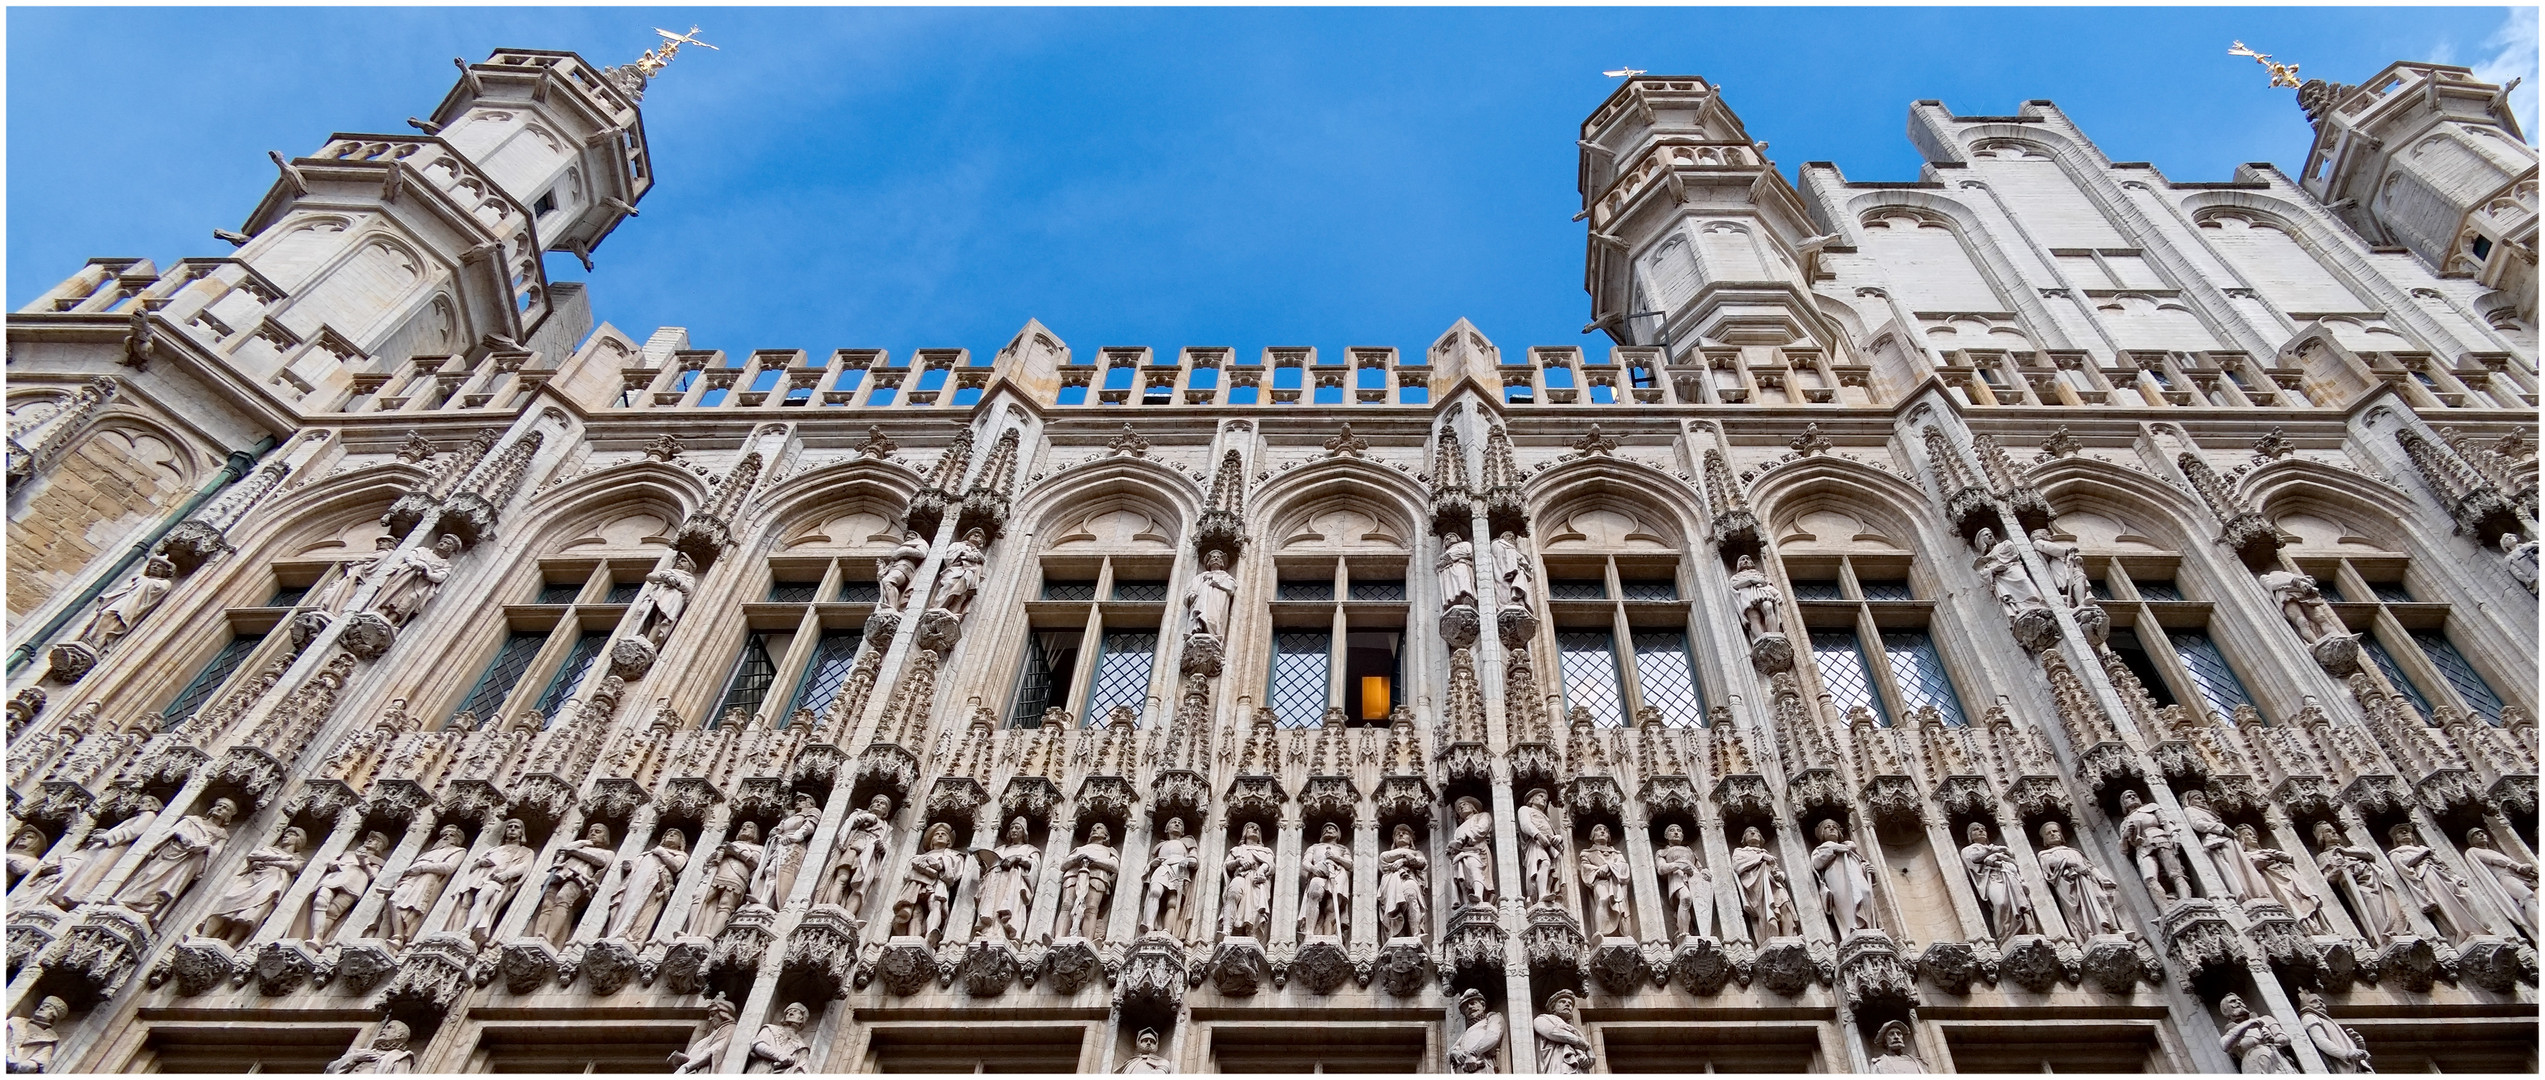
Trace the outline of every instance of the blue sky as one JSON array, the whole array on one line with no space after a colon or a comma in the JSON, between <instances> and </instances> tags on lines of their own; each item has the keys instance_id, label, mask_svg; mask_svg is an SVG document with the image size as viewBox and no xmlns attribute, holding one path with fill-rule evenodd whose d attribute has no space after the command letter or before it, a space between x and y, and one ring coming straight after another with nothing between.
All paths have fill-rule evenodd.
<instances>
[{"instance_id":1,"label":"blue sky","mask_svg":"<svg viewBox=\"0 0 2545 1080\"><path fill-rule=\"evenodd\" d=\"M223 255L210 229L237 227L274 179L265 150L309 154L332 132L398 131L434 107L456 76L449 61L507 45L574 50L599 63L625 62L654 41L648 27L696 24L723 52L685 51L643 105L659 184L584 271L567 255L550 259L552 276L589 282L597 316L641 338L657 325L687 325L698 348L998 348L1030 315L1079 347L1424 345L1461 315L1506 347L1585 342L1575 135L1620 65L1710 78L1789 177L1802 161L1835 160L1853 180L1912 179L1919 164L1903 133L1910 101L1936 97L1961 114L2012 113L2025 99L2054 99L2116 160L2149 160L2175 180L2224 180L2239 161L2273 161L2294 174L2310 134L2291 96L2225 47L2237 37L2321 77L2356 83L2395 58L2443 59L2500 79L2523 73L2518 114L2535 129L2535 8L1889 9L782 9L10 8L7 16L7 302L15 309L95 256Z\"/></svg>"}]
</instances>

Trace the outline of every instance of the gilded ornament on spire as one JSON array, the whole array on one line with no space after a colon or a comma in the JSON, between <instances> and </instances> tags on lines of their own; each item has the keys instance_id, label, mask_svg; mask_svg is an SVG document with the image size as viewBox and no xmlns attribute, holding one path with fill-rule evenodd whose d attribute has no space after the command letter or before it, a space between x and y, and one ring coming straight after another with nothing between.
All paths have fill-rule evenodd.
<instances>
[{"instance_id":1,"label":"gilded ornament on spire","mask_svg":"<svg viewBox=\"0 0 2545 1080\"><path fill-rule=\"evenodd\" d=\"M662 45L641 55L633 64L649 78L668 66L682 45L693 45L713 51L721 51L717 47L695 38L700 28L695 24L687 33L677 33L655 27L654 32L664 40Z\"/></svg>"},{"instance_id":2,"label":"gilded ornament on spire","mask_svg":"<svg viewBox=\"0 0 2545 1080\"><path fill-rule=\"evenodd\" d=\"M2276 87L2299 88L2301 84L2297 76L2299 64L2284 64L2273 62L2268 54L2259 53L2246 46L2240 41L2232 41L2230 55L2252 57L2270 71L2270 85Z\"/></svg>"}]
</instances>

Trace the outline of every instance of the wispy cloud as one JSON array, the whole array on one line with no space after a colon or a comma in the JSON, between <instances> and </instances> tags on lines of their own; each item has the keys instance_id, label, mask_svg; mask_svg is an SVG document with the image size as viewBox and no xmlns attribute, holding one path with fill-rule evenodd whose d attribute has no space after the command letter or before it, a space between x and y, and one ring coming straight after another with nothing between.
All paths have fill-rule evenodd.
<instances>
[{"instance_id":1,"label":"wispy cloud","mask_svg":"<svg viewBox=\"0 0 2545 1080\"><path fill-rule=\"evenodd\" d=\"M2525 129L2531 144L2536 143L2538 119L2539 10L2532 5L2510 9L2505 20L2483 44L2492 51L2488 58L2472 65L2475 76L2489 83L2502 84L2513 78L2524 79L2510 94L2512 107Z\"/></svg>"}]
</instances>

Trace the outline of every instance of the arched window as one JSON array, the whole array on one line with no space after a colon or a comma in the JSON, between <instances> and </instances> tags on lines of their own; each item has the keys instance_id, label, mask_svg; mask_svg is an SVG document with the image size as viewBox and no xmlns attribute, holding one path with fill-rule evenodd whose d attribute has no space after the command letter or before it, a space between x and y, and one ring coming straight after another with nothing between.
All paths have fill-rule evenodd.
<instances>
[{"instance_id":1,"label":"arched window","mask_svg":"<svg viewBox=\"0 0 2545 1080\"><path fill-rule=\"evenodd\" d=\"M1623 726L1638 716L1670 726L1691 727L1702 724L1706 706L1690 650L1690 607L1681 584L1680 545L1658 513L1608 500L1595 500L1573 508L1555 510L1542 517L1540 549L1565 709L1585 708L1599 727Z\"/></svg>"},{"instance_id":2,"label":"arched window","mask_svg":"<svg viewBox=\"0 0 2545 1080\"><path fill-rule=\"evenodd\" d=\"M1009 714L1012 726L1038 727L1050 710L1061 709L1084 725L1100 724L1118 706L1145 713L1157 668L1157 654L1174 607L1170 588L1179 526L1170 511L1141 500L1097 496L1082 503L1093 508L1072 510L1045 534L1052 537L1039 562L1040 575L1029 594L1027 639Z\"/></svg>"},{"instance_id":3,"label":"arched window","mask_svg":"<svg viewBox=\"0 0 2545 1080\"><path fill-rule=\"evenodd\" d=\"M2409 557L2391 549L2356 512L2309 504L2282 511L2275 520L2291 562L2316 579L2318 591L2350 631L2359 634L2361 647L2388 684L2427 718L2444 706L2497 724L2507 703L2451 636L2452 611L2443 600L2414 590Z\"/></svg>"},{"instance_id":4,"label":"arched window","mask_svg":"<svg viewBox=\"0 0 2545 1080\"><path fill-rule=\"evenodd\" d=\"M1930 626L1937 586L1931 578L1919 581L1909 543L1868 518L1822 501L1805 504L1776 526L1777 550L1800 612L1821 686L1840 711L1866 707L1887 726L1931 706L1951 724L1967 724L1967 713Z\"/></svg>"},{"instance_id":5,"label":"arched window","mask_svg":"<svg viewBox=\"0 0 2545 1080\"><path fill-rule=\"evenodd\" d=\"M782 726L803 712L820 714L836 703L863 644L861 629L878 599L877 559L889 556L904 540L895 509L871 498L857 498L825 506L817 515L781 531L781 540L769 559L766 590L745 598L745 635L714 715L721 718L734 709L763 713Z\"/></svg>"},{"instance_id":6,"label":"arched window","mask_svg":"<svg viewBox=\"0 0 2545 1080\"><path fill-rule=\"evenodd\" d=\"M1284 517L1274 530L1271 661L1263 698L1283 727L1313 727L1322 723L1329 708L1342 708L1347 724L1383 724L1401 700L1407 608L1406 576L1411 545L1405 526L1365 500L1344 496L1325 499Z\"/></svg>"},{"instance_id":7,"label":"arched window","mask_svg":"<svg viewBox=\"0 0 2545 1080\"><path fill-rule=\"evenodd\" d=\"M2189 588L2177 578L2182 559L2137 512L2106 506L2072 509L2059 515L2050 526L2054 539L2078 546L2092 590L2112 620L2106 646L2121 659L2159 707L2183 703L2231 720L2238 706L2255 704L2246 684L2207 625L2208 602L2197 584Z\"/></svg>"}]
</instances>

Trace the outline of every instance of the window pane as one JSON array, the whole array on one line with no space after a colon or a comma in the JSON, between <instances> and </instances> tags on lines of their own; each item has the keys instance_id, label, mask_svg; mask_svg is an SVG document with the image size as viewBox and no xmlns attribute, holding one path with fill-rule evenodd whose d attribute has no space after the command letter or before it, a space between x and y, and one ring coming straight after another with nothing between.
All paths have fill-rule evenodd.
<instances>
[{"instance_id":1,"label":"window pane","mask_svg":"<svg viewBox=\"0 0 2545 1080\"><path fill-rule=\"evenodd\" d=\"M747 637L725 694L710 720L711 724L721 723L721 718L733 709L740 708L747 714L757 712L775 678L776 668L768 650L766 634L753 633Z\"/></svg>"},{"instance_id":2,"label":"window pane","mask_svg":"<svg viewBox=\"0 0 2545 1080\"><path fill-rule=\"evenodd\" d=\"M1560 660L1567 713L1573 706L1587 708L1598 727L1619 727L1625 724L1623 696L1611 634L1604 631L1560 631L1554 634Z\"/></svg>"},{"instance_id":3,"label":"window pane","mask_svg":"<svg viewBox=\"0 0 2545 1080\"><path fill-rule=\"evenodd\" d=\"M1930 633L1923 631L1886 631L1881 638L1902 701L1910 710L1931 705L1937 709L1949 724L1960 727L1968 722Z\"/></svg>"},{"instance_id":4,"label":"window pane","mask_svg":"<svg viewBox=\"0 0 2545 1080\"><path fill-rule=\"evenodd\" d=\"M1077 634L1065 632L1029 633L1026 660L1010 715L1012 725L1020 727L1040 727L1045 710L1065 703L1054 695L1062 674L1074 668Z\"/></svg>"},{"instance_id":5,"label":"window pane","mask_svg":"<svg viewBox=\"0 0 2545 1080\"><path fill-rule=\"evenodd\" d=\"M2317 577L2316 582L2319 594L2326 603L2344 603L2346 600L2333 581L2324 577Z\"/></svg>"},{"instance_id":6,"label":"window pane","mask_svg":"<svg viewBox=\"0 0 2545 1080\"><path fill-rule=\"evenodd\" d=\"M608 633L582 633L556 672L551 677L534 708L539 716L553 720L559 708L581 679L607 640Z\"/></svg>"},{"instance_id":7,"label":"window pane","mask_svg":"<svg viewBox=\"0 0 2545 1080\"><path fill-rule=\"evenodd\" d=\"M1634 601L1674 601L1678 599L1675 581L1668 579L1621 579L1621 591L1625 600Z\"/></svg>"},{"instance_id":8,"label":"window pane","mask_svg":"<svg viewBox=\"0 0 2545 1080\"><path fill-rule=\"evenodd\" d=\"M1283 631L1274 633L1275 652L1267 697L1283 728L1321 726L1328 701L1331 634L1323 632Z\"/></svg>"},{"instance_id":9,"label":"window pane","mask_svg":"<svg viewBox=\"0 0 2545 1080\"><path fill-rule=\"evenodd\" d=\"M1696 727L1703 723L1704 705L1684 634L1676 631L1656 632L1635 632L1632 637L1644 704L1658 711L1664 725L1674 727Z\"/></svg>"},{"instance_id":10,"label":"window pane","mask_svg":"<svg viewBox=\"0 0 2545 1080\"><path fill-rule=\"evenodd\" d=\"M1128 706L1136 712L1143 708L1159 634L1152 632L1108 632L1104 633L1084 716L1085 722L1091 726L1102 723L1109 712L1116 705Z\"/></svg>"},{"instance_id":11,"label":"window pane","mask_svg":"<svg viewBox=\"0 0 2545 1080\"><path fill-rule=\"evenodd\" d=\"M2232 717L2234 706L2251 703L2250 696L2211 637L2205 630L2189 631L2169 631L2166 635L2184 662L2206 707L2224 719Z\"/></svg>"},{"instance_id":12,"label":"window pane","mask_svg":"<svg viewBox=\"0 0 2545 1080\"><path fill-rule=\"evenodd\" d=\"M2420 714L2426 717L2431 713L2430 702L2418 685L2408 678L2397 661L2378 635L2362 635L2360 640L2363 649L2395 690L2404 696Z\"/></svg>"},{"instance_id":13,"label":"window pane","mask_svg":"<svg viewBox=\"0 0 2545 1080\"><path fill-rule=\"evenodd\" d=\"M854 664L862 636L860 630L823 631L809 661L788 714L801 709L809 709L819 714L835 701Z\"/></svg>"},{"instance_id":14,"label":"window pane","mask_svg":"<svg viewBox=\"0 0 2545 1080\"><path fill-rule=\"evenodd\" d=\"M1277 583L1276 599L1288 601L1330 601L1335 598L1332 580L1283 580Z\"/></svg>"},{"instance_id":15,"label":"window pane","mask_svg":"<svg viewBox=\"0 0 2545 1080\"><path fill-rule=\"evenodd\" d=\"M636 580L613 583L604 599L604 604L631 604L644 584L641 578Z\"/></svg>"},{"instance_id":16,"label":"window pane","mask_svg":"<svg viewBox=\"0 0 2545 1080\"><path fill-rule=\"evenodd\" d=\"M1096 583L1092 580L1082 581L1067 581L1047 580L1043 585L1042 598L1046 600L1090 601L1095 598Z\"/></svg>"},{"instance_id":17,"label":"window pane","mask_svg":"<svg viewBox=\"0 0 2545 1080\"><path fill-rule=\"evenodd\" d=\"M1556 600L1600 600L1606 598L1605 582L1601 579L1551 579L1547 586L1547 597Z\"/></svg>"},{"instance_id":18,"label":"window pane","mask_svg":"<svg viewBox=\"0 0 2545 1080\"><path fill-rule=\"evenodd\" d=\"M1914 599L1909 583L1904 580L1860 580L1866 601L1905 601Z\"/></svg>"},{"instance_id":19,"label":"window pane","mask_svg":"<svg viewBox=\"0 0 2545 1080\"><path fill-rule=\"evenodd\" d=\"M2372 592L2379 601L2387 603L2413 603L2413 597L2404 583L2398 580L2390 582L2370 582L2369 586Z\"/></svg>"},{"instance_id":20,"label":"window pane","mask_svg":"<svg viewBox=\"0 0 2545 1080\"><path fill-rule=\"evenodd\" d=\"M548 582L543 584L536 602L543 605L562 605L572 603L580 593L582 582L564 583Z\"/></svg>"},{"instance_id":21,"label":"window pane","mask_svg":"<svg viewBox=\"0 0 2545 1080\"><path fill-rule=\"evenodd\" d=\"M1887 711L1872 688L1872 676L1856 633L1845 630L1820 630L1811 633L1810 638L1814 661L1824 687L1832 696L1834 705L1842 712L1859 705L1869 708L1888 722Z\"/></svg>"},{"instance_id":22,"label":"window pane","mask_svg":"<svg viewBox=\"0 0 2545 1080\"><path fill-rule=\"evenodd\" d=\"M1349 586L1349 598L1358 601L1403 601L1407 599L1405 583L1402 579L1390 580L1353 580Z\"/></svg>"},{"instance_id":23,"label":"window pane","mask_svg":"<svg viewBox=\"0 0 2545 1080\"><path fill-rule=\"evenodd\" d=\"M1792 583L1794 595L1797 600L1844 600L1838 581L1833 580L1797 580Z\"/></svg>"},{"instance_id":24,"label":"window pane","mask_svg":"<svg viewBox=\"0 0 2545 1080\"><path fill-rule=\"evenodd\" d=\"M2496 721L2502 713L2503 703L2467 660L2447 639L2441 630L2412 631L2412 638L2475 714Z\"/></svg>"},{"instance_id":25,"label":"window pane","mask_svg":"<svg viewBox=\"0 0 2545 1080\"><path fill-rule=\"evenodd\" d=\"M235 636L210 658L196 676L162 712L164 726L172 726L192 717L206 700L239 666L262 640L263 634Z\"/></svg>"},{"instance_id":26,"label":"window pane","mask_svg":"<svg viewBox=\"0 0 2545 1080\"><path fill-rule=\"evenodd\" d=\"M839 602L873 604L879 602L880 597L879 584L871 580L858 580L852 579L843 582L838 597Z\"/></svg>"},{"instance_id":27,"label":"window pane","mask_svg":"<svg viewBox=\"0 0 2545 1080\"><path fill-rule=\"evenodd\" d=\"M1163 581L1128 581L1117 579L1114 584L1112 596L1115 601L1138 602L1163 602L1167 599L1168 583Z\"/></svg>"},{"instance_id":28,"label":"window pane","mask_svg":"<svg viewBox=\"0 0 2545 1080\"><path fill-rule=\"evenodd\" d=\"M468 695L464 698L454 713L473 713L481 722L494 719L505 698L520 678L547 638L546 631L521 631L509 634Z\"/></svg>"},{"instance_id":29,"label":"window pane","mask_svg":"<svg viewBox=\"0 0 2545 1080\"><path fill-rule=\"evenodd\" d=\"M811 603L815 598L818 588L818 582L786 581L773 582L768 598L771 603Z\"/></svg>"},{"instance_id":30,"label":"window pane","mask_svg":"<svg viewBox=\"0 0 2545 1080\"><path fill-rule=\"evenodd\" d=\"M2154 580L2135 580L2134 584L2143 599L2155 601L2182 601L2184 596L2173 579L2156 579Z\"/></svg>"},{"instance_id":31,"label":"window pane","mask_svg":"<svg viewBox=\"0 0 2545 1080\"><path fill-rule=\"evenodd\" d=\"M281 585L263 606L283 608L293 607L306 597L310 590L310 586Z\"/></svg>"},{"instance_id":32,"label":"window pane","mask_svg":"<svg viewBox=\"0 0 2545 1080\"><path fill-rule=\"evenodd\" d=\"M2133 629L2124 627L2110 630L2107 643L2128 669L2138 680L2158 706L2178 704L2169 684L2165 681Z\"/></svg>"}]
</instances>

